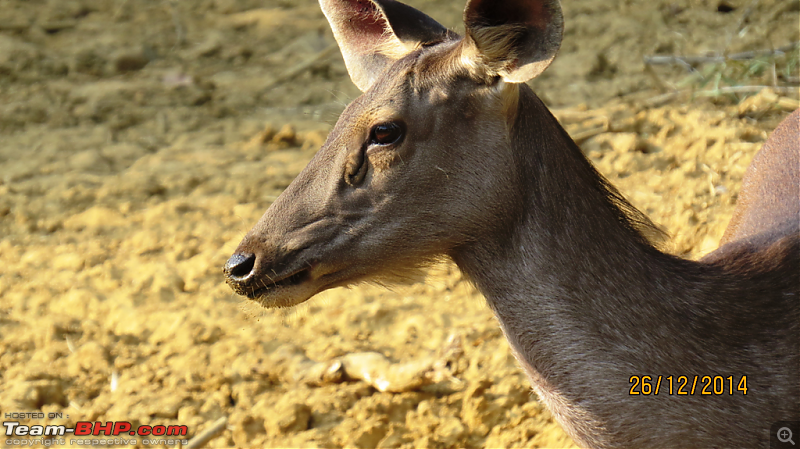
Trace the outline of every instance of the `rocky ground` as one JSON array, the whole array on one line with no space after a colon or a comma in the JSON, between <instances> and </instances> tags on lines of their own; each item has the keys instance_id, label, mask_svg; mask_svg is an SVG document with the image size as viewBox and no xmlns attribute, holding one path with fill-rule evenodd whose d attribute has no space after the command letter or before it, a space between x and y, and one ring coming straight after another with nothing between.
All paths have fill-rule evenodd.
<instances>
[{"instance_id":1,"label":"rocky ground","mask_svg":"<svg viewBox=\"0 0 800 449\"><path fill-rule=\"evenodd\" d=\"M228 426L206 445L210 447L565 447L573 444L532 394L483 298L449 264L434 268L426 282L390 290L373 286L329 291L292 310L264 310L231 293L220 270L244 234L319 148L345 104L357 95L317 4L309 0L60 0L38 1L0 0L0 413L38 411L64 414L46 423L123 420L139 424L188 425L193 436L224 416ZM692 75L683 65L644 65L644 57L770 50L798 42L798 0L642 1L563 0L567 28L560 56L546 74L531 83L598 167L634 203L670 233L669 251L693 259L714 249L730 217L745 167L778 122L797 106L798 51L725 64L699 64ZM457 30L463 2L438 0L407 1ZM756 85L778 85L754 95ZM388 385L363 379L388 378Z\"/></svg>"}]
</instances>

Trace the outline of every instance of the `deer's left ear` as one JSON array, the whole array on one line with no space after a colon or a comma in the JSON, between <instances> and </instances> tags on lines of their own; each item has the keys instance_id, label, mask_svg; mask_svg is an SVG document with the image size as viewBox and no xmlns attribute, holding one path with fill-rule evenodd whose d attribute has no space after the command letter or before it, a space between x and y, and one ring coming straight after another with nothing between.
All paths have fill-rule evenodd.
<instances>
[{"instance_id":1,"label":"deer's left ear","mask_svg":"<svg viewBox=\"0 0 800 449\"><path fill-rule=\"evenodd\" d=\"M392 0L319 0L322 10L330 24L335 38L341 49L349 75L356 86L365 92L389 66L421 45L440 41L448 37L448 30L427 15L405 4Z\"/></svg>"},{"instance_id":2,"label":"deer's left ear","mask_svg":"<svg viewBox=\"0 0 800 449\"><path fill-rule=\"evenodd\" d=\"M479 66L489 74L501 76L506 82L517 83L528 81L542 73L550 64L558 52L563 34L563 18L559 0L469 0L464 13L464 18L467 34L463 55L471 64Z\"/></svg>"}]
</instances>

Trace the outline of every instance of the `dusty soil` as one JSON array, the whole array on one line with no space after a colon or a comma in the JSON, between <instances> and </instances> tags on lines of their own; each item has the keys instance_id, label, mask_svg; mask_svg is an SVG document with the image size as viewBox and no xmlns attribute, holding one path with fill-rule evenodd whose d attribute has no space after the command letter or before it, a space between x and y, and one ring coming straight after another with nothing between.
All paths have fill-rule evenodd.
<instances>
[{"instance_id":1,"label":"dusty soil","mask_svg":"<svg viewBox=\"0 0 800 449\"><path fill-rule=\"evenodd\" d=\"M138 424L188 424L192 436L225 415L229 425L207 446L328 447L565 447L573 444L531 393L484 301L450 265L436 268L427 282L391 290L370 286L330 291L289 311L263 310L234 295L224 283L220 268L248 229L314 154L345 104L357 95L338 53L325 50L334 42L317 4L309 0L208 0L196 1L0 0L0 412L64 413L46 423L125 420ZM798 41L798 0L642 1L563 0L567 26L562 52L548 72L530 84L552 107L589 156L629 198L671 234L670 250L691 259L715 248L732 211L744 169L776 123L798 104L796 88L765 91L755 96L690 95L735 75L748 84L797 84L797 51L757 66L733 63L715 72L699 66L706 79L690 78L684 66L644 66L645 55L697 55L777 48ZM317 377L314 362L330 363L360 358L384 376L405 366L424 366L394 391L379 391L375 383L336 375ZM457 29L463 1L408 0L442 22Z\"/></svg>"}]
</instances>

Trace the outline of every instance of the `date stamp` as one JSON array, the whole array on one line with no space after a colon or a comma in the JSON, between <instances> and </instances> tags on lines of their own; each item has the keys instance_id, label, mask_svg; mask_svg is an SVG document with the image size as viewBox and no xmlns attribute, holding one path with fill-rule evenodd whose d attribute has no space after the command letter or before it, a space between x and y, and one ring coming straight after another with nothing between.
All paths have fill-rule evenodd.
<instances>
[{"instance_id":1,"label":"date stamp","mask_svg":"<svg viewBox=\"0 0 800 449\"><path fill-rule=\"evenodd\" d=\"M656 376L645 375L639 376L634 375L629 378L630 386L629 395L694 395L714 396L741 394L747 395L747 376L712 376L708 375L680 376L664 376L660 375Z\"/></svg>"}]
</instances>

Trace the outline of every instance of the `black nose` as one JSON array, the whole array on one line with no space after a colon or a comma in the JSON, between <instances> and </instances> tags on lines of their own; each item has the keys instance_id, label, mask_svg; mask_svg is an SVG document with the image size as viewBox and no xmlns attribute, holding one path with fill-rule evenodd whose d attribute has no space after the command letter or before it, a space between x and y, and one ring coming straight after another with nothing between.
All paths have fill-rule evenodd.
<instances>
[{"instance_id":1,"label":"black nose","mask_svg":"<svg viewBox=\"0 0 800 449\"><path fill-rule=\"evenodd\" d=\"M256 260L256 256L253 254L243 253L236 253L228 260L223 269L227 277L236 281L243 281L252 274Z\"/></svg>"}]
</instances>

